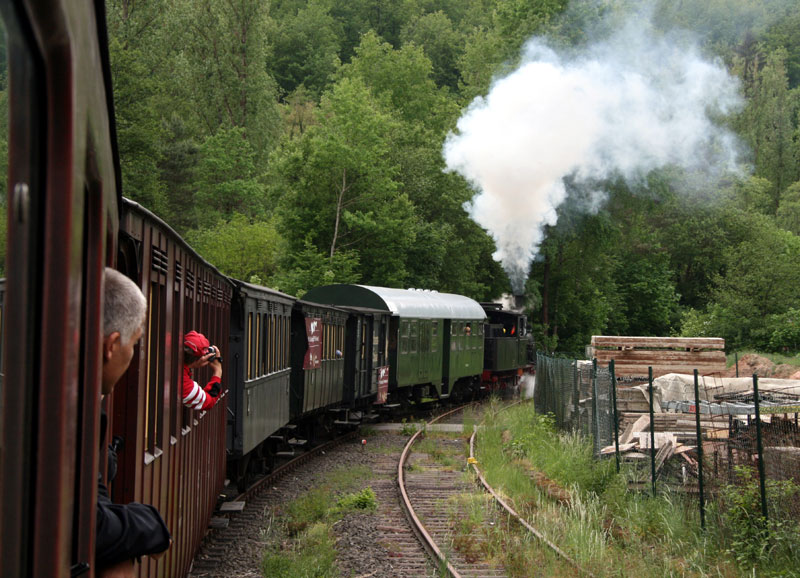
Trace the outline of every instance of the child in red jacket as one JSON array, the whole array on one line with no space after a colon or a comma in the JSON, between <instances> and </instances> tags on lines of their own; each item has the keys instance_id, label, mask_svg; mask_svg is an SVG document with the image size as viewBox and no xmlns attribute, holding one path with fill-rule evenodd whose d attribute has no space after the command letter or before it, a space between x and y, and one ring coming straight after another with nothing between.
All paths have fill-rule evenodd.
<instances>
[{"instance_id":1,"label":"child in red jacket","mask_svg":"<svg viewBox=\"0 0 800 578\"><path fill-rule=\"evenodd\" d=\"M184 360L182 398L185 406L198 410L207 410L214 406L220 398L222 387L221 381L222 373L221 359L219 349L215 346L211 345L205 336L195 331L190 331L184 337ZM203 367L210 364L213 371L213 376L203 389L192 377L192 369Z\"/></svg>"}]
</instances>

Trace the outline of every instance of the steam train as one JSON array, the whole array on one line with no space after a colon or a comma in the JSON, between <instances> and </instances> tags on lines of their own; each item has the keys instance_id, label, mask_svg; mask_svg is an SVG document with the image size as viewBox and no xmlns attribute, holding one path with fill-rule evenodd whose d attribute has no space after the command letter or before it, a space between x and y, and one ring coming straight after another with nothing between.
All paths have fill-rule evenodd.
<instances>
[{"instance_id":1,"label":"steam train","mask_svg":"<svg viewBox=\"0 0 800 578\"><path fill-rule=\"evenodd\" d=\"M243 482L252 472L269 467L272 459L330 427L351 427L375 413L433 398L466 396L482 389L515 384L531 360L524 316L457 295L341 284L312 289L301 299L225 276L198 254L168 225L145 208L122 198L103 1L15 0L0 4L7 37L9 123L6 281L2 284L0 376L2 444L0 448L0 558L5 576L93 576L97 478L106 474L104 456L98 457L101 404L108 415L110 432L125 439L111 491L114 502L139 501L156 505L170 529L174 544L159 560L144 558L137 572L144 577L186 575L227 479ZM113 266L136 281L148 300L145 335L136 348L130 368L111 395L100 401L102 298L103 267ZM201 413L181 404L182 335L192 329L205 333L223 351L226 392L216 407Z\"/></svg>"}]
</instances>

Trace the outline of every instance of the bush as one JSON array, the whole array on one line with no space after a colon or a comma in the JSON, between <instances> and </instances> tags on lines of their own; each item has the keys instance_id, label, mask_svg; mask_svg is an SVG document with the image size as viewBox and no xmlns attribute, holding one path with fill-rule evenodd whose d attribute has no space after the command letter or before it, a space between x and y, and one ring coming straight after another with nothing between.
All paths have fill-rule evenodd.
<instances>
[{"instance_id":1,"label":"bush","mask_svg":"<svg viewBox=\"0 0 800 578\"><path fill-rule=\"evenodd\" d=\"M800 525L787 514L786 505L800 497L800 486L788 480L767 480L766 487L769 518L764 518L761 509L760 481L753 467L738 466L736 470L737 483L722 488L719 529L727 546L727 551L743 570L758 566L765 575L774 572L780 575L793 568L800 554Z\"/></svg>"},{"instance_id":2,"label":"bush","mask_svg":"<svg viewBox=\"0 0 800 578\"><path fill-rule=\"evenodd\" d=\"M377 499L375 494L371 487L367 487L357 493L344 496L337 501L337 506L340 511L367 510L375 510L377 507Z\"/></svg>"}]
</instances>

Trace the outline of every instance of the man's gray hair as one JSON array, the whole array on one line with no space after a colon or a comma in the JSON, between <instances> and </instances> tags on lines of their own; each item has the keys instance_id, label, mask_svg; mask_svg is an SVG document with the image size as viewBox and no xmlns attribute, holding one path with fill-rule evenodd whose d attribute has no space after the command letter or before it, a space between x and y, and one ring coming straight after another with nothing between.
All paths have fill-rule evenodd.
<instances>
[{"instance_id":1,"label":"man's gray hair","mask_svg":"<svg viewBox=\"0 0 800 578\"><path fill-rule=\"evenodd\" d=\"M146 316L147 302L139 287L130 279L118 271L107 267L104 276L104 305L103 336L106 337L115 332L120 332L122 344L127 344L139 328L143 327Z\"/></svg>"}]
</instances>

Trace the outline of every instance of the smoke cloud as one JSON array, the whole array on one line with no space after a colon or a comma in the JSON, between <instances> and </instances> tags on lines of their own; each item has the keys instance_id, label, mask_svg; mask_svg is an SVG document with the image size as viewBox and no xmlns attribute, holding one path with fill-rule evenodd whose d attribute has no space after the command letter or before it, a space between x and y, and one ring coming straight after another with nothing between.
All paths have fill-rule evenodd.
<instances>
[{"instance_id":1,"label":"smoke cloud","mask_svg":"<svg viewBox=\"0 0 800 578\"><path fill-rule=\"evenodd\" d=\"M477 193L466 207L475 221L491 233L497 245L496 259L502 262L516 293L521 293L532 261L543 238L544 226L556 224L558 207L568 198L564 181L591 189L590 204L601 206L604 193L590 188L603 180L618 176L637 183L651 170L673 164L704 176L705 185L726 171L735 170L738 146L734 135L713 121L736 110L741 104L737 82L722 65L702 57L699 48L683 35L656 32L647 18L639 15L629 18L622 28L606 39L587 46L580 54L558 53L539 38L528 42L519 69L494 83L487 96L474 99L458 122L456 133L449 135L443 148L447 169L465 176Z\"/></svg>"}]
</instances>

